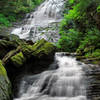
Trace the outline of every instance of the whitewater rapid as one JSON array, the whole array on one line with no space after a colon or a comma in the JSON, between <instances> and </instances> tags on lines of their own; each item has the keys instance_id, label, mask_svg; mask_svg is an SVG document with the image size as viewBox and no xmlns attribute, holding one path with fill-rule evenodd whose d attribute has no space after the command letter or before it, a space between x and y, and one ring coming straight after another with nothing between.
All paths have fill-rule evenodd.
<instances>
[{"instance_id":1,"label":"whitewater rapid","mask_svg":"<svg viewBox=\"0 0 100 100\"><path fill-rule=\"evenodd\" d=\"M48 41L53 42L57 42L60 37L58 33L59 32L58 27L59 25L58 24L62 19L62 11L64 7L64 0L45 0L38 8L36 11L26 15L26 18L24 20L22 25L18 25L15 29L14 27L11 33L12 34L14 34L18 36L22 39L31 40L34 42L43 38Z\"/></svg>"},{"instance_id":2,"label":"whitewater rapid","mask_svg":"<svg viewBox=\"0 0 100 100\"><path fill-rule=\"evenodd\" d=\"M80 63L74 58L67 56L66 57L66 53L56 53L55 55L55 59L56 65L53 66L53 67L55 66L55 70L51 70L45 71L42 73L38 75L36 75L25 77L22 79L19 92L19 97L14 99L15 100L87 100L86 91L86 78L85 74L83 70L84 64ZM56 70L56 66L58 66L57 68ZM30 82L31 80L31 84L29 84Z\"/></svg>"}]
</instances>

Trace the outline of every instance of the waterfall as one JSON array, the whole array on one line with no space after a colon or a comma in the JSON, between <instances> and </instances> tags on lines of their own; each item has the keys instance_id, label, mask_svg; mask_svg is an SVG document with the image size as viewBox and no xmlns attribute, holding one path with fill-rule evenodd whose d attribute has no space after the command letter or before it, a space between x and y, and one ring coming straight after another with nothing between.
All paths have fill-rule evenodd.
<instances>
[{"instance_id":1,"label":"waterfall","mask_svg":"<svg viewBox=\"0 0 100 100\"><path fill-rule=\"evenodd\" d=\"M36 11L26 15L26 17L23 22L23 24L18 26L18 27L13 29L11 33L12 34L18 35L21 39L28 39L34 41L38 40L42 38L43 38L51 42L57 42L57 40L58 40L60 36L59 37L58 31L59 31L57 27L58 27L58 23L60 22L62 18L61 14L63 9L64 4L64 0L47 0L41 4Z\"/></svg>"},{"instance_id":2,"label":"waterfall","mask_svg":"<svg viewBox=\"0 0 100 100\"><path fill-rule=\"evenodd\" d=\"M79 63L75 58L68 56L66 56L66 53L56 53L55 55L55 59L56 65L54 64L55 67L58 66L57 68L51 70L45 71L42 73L38 75L28 76L23 78L20 86L19 97L20 98L16 98L13 100L87 100L86 91L86 78L85 74L83 70L84 64Z\"/></svg>"}]
</instances>

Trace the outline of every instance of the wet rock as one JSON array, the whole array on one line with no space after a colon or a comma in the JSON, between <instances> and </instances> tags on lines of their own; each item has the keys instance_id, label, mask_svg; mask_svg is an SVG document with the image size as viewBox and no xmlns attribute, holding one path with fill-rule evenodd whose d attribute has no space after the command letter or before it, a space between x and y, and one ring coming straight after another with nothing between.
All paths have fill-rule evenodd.
<instances>
[{"instance_id":1,"label":"wet rock","mask_svg":"<svg viewBox=\"0 0 100 100\"><path fill-rule=\"evenodd\" d=\"M30 58L32 55L33 49L33 45L31 45L24 43L26 44L21 45L21 50L24 55L26 58Z\"/></svg>"},{"instance_id":2,"label":"wet rock","mask_svg":"<svg viewBox=\"0 0 100 100\"><path fill-rule=\"evenodd\" d=\"M12 42L13 41L1 40L0 41L0 57L1 59L11 50L15 49L18 45L17 44Z\"/></svg>"},{"instance_id":3,"label":"wet rock","mask_svg":"<svg viewBox=\"0 0 100 100\"><path fill-rule=\"evenodd\" d=\"M38 41L33 45L28 45L26 44L22 45L21 51L22 49L23 55L26 57L27 61L26 59L26 63L25 67L26 65L25 69L26 68L28 72L31 72L35 74L35 73L39 73L49 68L49 66L47 65L49 65L53 62L54 54L56 50L56 48L52 43L45 41L47 40L41 39L42 40Z\"/></svg>"},{"instance_id":4,"label":"wet rock","mask_svg":"<svg viewBox=\"0 0 100 100\"><path fill-rule=\"evenodd\" d=\"M46 40L43 39L37 42L33 45L33 51L32 55L37 56L40 58L41 57L45 55L49 55L49 57L51 53L52 55L56 49L56 47L51 43L46 41Z\"/></svg>"},{"instance_id":5,"label":"wet rock","mask_svg":"<svg viewBox=\"0 0 100 100\"><path fill-rule=\"evenodd\" d=\"M100 100L100 66L98 65L88 64L87 69L86 75L88 78L87 83L88 81L88 86L87 95L89 98L89 100Z\"/></svg>"},{"instance_id":6,"label":"wet rock","mask_svg":"<svg viewBox=\"0 0 100 100\"><path fill-rule=\"evenodd\" d=\"M22 40L18 40L18 45L15 49L11 50L5 54L5 55L2 60L3 63L6 69L11 82L12 82L12 87L16 86L15 80L21 75L26 74L24 73L33 74L38 74L43 71L48 69L50 64L53 62L54 54L56 50L56 48L52 43L45 41L47 40L41 39L43 40L38 41L34 44L27 43L26 41ZM16 88L13 89L15 89L14 91L16 92ZM4 48L3 48L4 50L6 49ZM20 41L22 42L19 42Z\"/></svg>"},{"instance_id":7,"label":"wet rock","mask_svg":"<svg viewBox=\"0 0 100 100\"><path fill-rule=\"evenodd\" d=\"M19 67L23 66L26 60L25 57L24 57L22 52L20 52L10 58L10 61L14 66Z\"/></svg>"},{"instance_id":8,"label":"wet rock","mask_svg":"<svg viewBox=\"0 0 100 100\"><path fill-rule=\"evenodd\" d=\"M76 56L76 59L79 60L86 59L86 57L84 56Z\"/></svg>"},{"instance_id":9,"label":"wet rock","mask_svg":"<svg viewBox=\"0 0 100 100\"><path fill-rule=\"evenodd\" d=\"M21 73L28 72L37 73L41 72L46 69L50 67L48 65L52 63L53 62L54 54L56 50L56 47L51 43L46 41L46 40L43 39L39 41L32 45L29 44L25 42L25 41L20 44L19 45L17 48L18 49L12 50L6 54L2 60L8 73L8 75L11 79L13 81L15 77L21 74ZM10 76L14 75L13 76L13 77Z\"/></svg>"},{"instance_id":10,"label":"wet rock","mask_svg":"<svg viewBox=\"0 0 100 100\"><path fill-rule=\"evenodd\" d=\"M6 71L3 65L2 66L2 61L0 59L0 100L11 100L11 85L9 79L8 79Z\"/></svg>"},{"instance_id":11,"label":"wet rock","mask_svg":"<svg viewBox=\"0 0 100 100\"><path fill-rule=\"evenodd\" d=\"M43 39L37 42L33 45L23 44L21 47L22 51L25 56L29 58L29 57L33 57L34 56L40 58L43 56L49 56L47 55L51 56L50 55L55 53L53 52L57 49L56 48L52 43L46 41L46 40Z\"/></svg>"}]
</instances>

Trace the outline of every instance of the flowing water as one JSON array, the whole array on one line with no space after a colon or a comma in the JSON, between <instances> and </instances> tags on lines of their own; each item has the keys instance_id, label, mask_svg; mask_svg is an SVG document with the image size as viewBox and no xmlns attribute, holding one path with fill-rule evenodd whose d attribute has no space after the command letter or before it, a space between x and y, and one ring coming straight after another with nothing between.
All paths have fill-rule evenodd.
<instances>
[{"instance_id":1,"label":"flowing water","mask_svg":"<svg viewBox=\"0 0 100 100\"><path fill-rule=\"evenodd\" d=\"M40 5L36 11L26 15L26 18L24 20L22 25L18 26L17 27L13 29L11 33L17 35L21 38L24 39L28 39L34 41L38 40L42 38L43 38L51 42L57 42L57 40L58 40L60 36L58 34L58 24L61 20L62 18L61 14L62 16L62 12L64 5L64 0L46 0L45 2Z\"/></svg>"},{"instance_id":2,"label":"flowing water","mask_svg":"<svg viewBox=\"0 0 100 100\"><path fill-rule=\"evenodd\" d=\"M25 76L22 80L20 85L19 94L18 98L13 99L16 100L87 100L86 91L86 83L85 78L86 80L85 74L83 70L83 64L81 64L74 58L68 56L67 57L65 53L56 53L55 56L55 60L56 64L52 64L54 65L52 70L45 71L42 73L38 75L29 76ZM62 13L64 2L64 0L46 0L45 2L40 5L36 11L26 15L26 17L23 22L24 23L19 26L18 26L12 30L12 34L18 35L19 37L23 39L27 39L35 41L40 39L43 38L51 42L57 42L60 36L58 34L59 30L58 29L59 25L58 24L62 19L61 13Z\"/></svg>"},{"instance_id":3,"label":"flowing water","mask_svg":"<svg viewBox=\"0 0 100 100\"><path fill-rule=\"evenodd\" d=\"M20 86L19 96L20 97L13 100L87 100L86 91L86 79L85 74L83 70L84 64L79 63L75 58L68 56L67 57L65 53L56 53L55 55L55 59L56 65L52 66L56 68L53 70L44 71L44 72L38 75L28 76L27 76L23 78ZM57 68L55 67L58 66Z\"/></svg>"}]
</instances>

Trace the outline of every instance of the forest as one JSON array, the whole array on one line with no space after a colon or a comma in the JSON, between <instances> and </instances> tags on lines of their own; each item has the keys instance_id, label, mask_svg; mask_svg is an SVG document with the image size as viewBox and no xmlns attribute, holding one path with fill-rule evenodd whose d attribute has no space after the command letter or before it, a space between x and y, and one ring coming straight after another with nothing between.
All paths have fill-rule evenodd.
<instances>
[{"instance_id":1,"label":"forest","mask_svg":"<svg viewBox=\"0 0 100 100\"><path fill-rule=\"evenodd\" d=\"M28 13L35 10L36 7L42 2L44 1L42 0L0 0L0 29L3 27L7 27L12 26L12 22L15 22L22 19L26 13Z\"/></svg>"},{"instance_id":2,"label":"forest","mask_svg":"<svg viewBox=\"0 0 100 100\"><path fill-rule=\"evenodd\" d=\"M77 52L78 54L87 58L94 59L95 61L95 59L99 60L100 58L100 1L98 0L68 0L65 5L64 16L64 18L62 22L61 21L60 29L60 33L61 37L57 44L59 48L63 49L64 51L73 52ZM93 62L96 63L98 62Z\"/></svg>"},{"instance_id":3,"label":"forest","mask_svg":"<svg viewBox=\"0 0 100 100\"><path fill-rule=\"evenodd\" d=\"M100 0L0 0L0 100L100 100Z\"/></svg>"}]
</instances>

